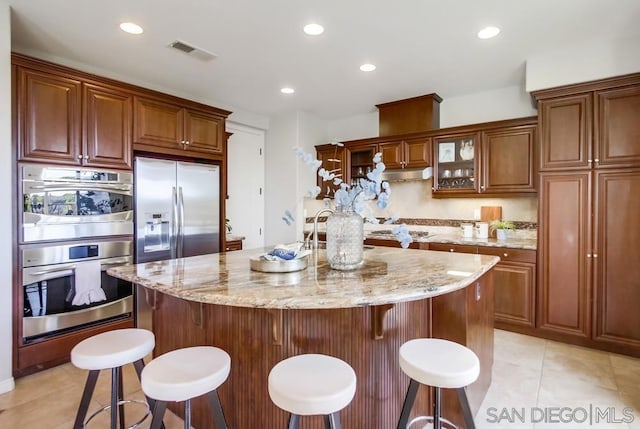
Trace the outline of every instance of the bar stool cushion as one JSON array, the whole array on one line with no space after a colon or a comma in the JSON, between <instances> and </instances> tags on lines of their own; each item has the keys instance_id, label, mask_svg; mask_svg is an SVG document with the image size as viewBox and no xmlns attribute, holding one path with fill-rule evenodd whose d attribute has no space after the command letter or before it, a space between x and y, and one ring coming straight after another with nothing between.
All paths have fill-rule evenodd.
<instances>
[{"instance_id":1,"label":"bar stool cushion","mask_svg":"<svg viewBox=\"0 0 640 429\"><path fill-rule=\"evenodd\" d=\"M145 394L154 399L162 401L184 401L215 390L227 379L230 372L231 361L230 357L224 350L210 346L197 346L170 351L152 360L142 371L141 382L142 388Z\"/></svg>"},{"instance_id":2,"label":"bar stool cushion","mask_svg":"<svg viewBox=\"0 0 640 429\"><path fill-rule=\"evenodd\" d=\"M95 335L80 342L71 350L71 362L78 368L89 370L99 370L123 366L141 359L153 351L155 344L155 338L152 332L144 329L128 328L114 330Z\"/></svg>"},{"instance_id":3,"label":"bar stool cushion","mask_svg":"<svg viewBox=\"0 0 640 429\"><path fill-rule=\"evenodd\" d=\"M285 359L274 366L270 372L268 379L268 388L271 399L278 407L293 414L300 415L328 415L339 411L348 405L353 398L356 390L356 375L353 369L346 362L334 357L316 354L304 354Z\"/></svg>"},{"instance_id":4,"label":"bar stool cushion","mask_svg":"<svg viewBox=\"0 0 640 429\"><path fill-rule=\"evenodd\" d=\"M473 351L464 346L457 343L441 339L426 338L424 339L416 339L408 341L400 347L400 367L408 376L422 384L444 388L460 388L469 385L478 378L480 369L479 360Z\"/></svg>"}]
</instances>

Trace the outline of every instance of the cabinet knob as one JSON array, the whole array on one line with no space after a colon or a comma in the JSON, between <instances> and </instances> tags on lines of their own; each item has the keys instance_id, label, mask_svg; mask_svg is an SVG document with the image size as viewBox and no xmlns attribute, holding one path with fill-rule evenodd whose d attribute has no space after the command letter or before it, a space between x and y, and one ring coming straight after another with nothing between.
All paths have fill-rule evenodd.
<instances>
[{"instance_id":1,"label":"cabinet knob","mask_svg":"<svg viewBox=\"0 0 640 429\"><path fill-rule=\"evenodd\" d=\"M452 248L448 251L452 252L456 251Z\"/></svg>"},{"instance_id":2,"label":"cabinet knob","mask_svg":"<svg viewBox=\"0 0 640 429\"><path fill-rule=\"evenodd\" d=\"M596 159L593 160L597 163L598 161L599 163L599 159L596 158Z\"/></svg>"},{"instance_id":3,"label":"cabinet knob","mask_svg":"<svg viewBox=\"0 0 640 429\"><path fill-rule=\"evenodd\" d=\"M185 145L189 145L191 143L188 141L189 140L185 141Z\"/></svg>"},{"instance_id":4,"label":"cabinet knob","mask_svg":"<svg viewBox=\"0 0 640 429\"><path fill-rule=\"evenodd\" d=\"M483 186L482 184L480 188L482 189L480 190L482 190L486 189L485 188L484 184Z\"/></svg>"},{"instance_id":5,"label":"cabinet knob","mask_svg":"<svg viewBox=\"0 0 640 429\"><path fill-rule=\"evenodd\" d=\"M594 258L598 258L598 254L595 254L594 252L593 257Z\"/></svg>"},{"instance_id":6,"label":"cabinet knob","mask_svg":"<svg viewBox=\"0 0 640 429\"><path fill-rule=\"evenodd\" d=\"M503 255L505 258L508 257L508 253L504 253Z\"/></svg>"},{"instance_id":7,"label":"cabinet knob","mask_svg":"<svg viewBox=\"0 0 640 429\"><path fill-rule=\"evenodd\" d=\"M587 255L587 258L591 258L592 256L589 252Z\"/></svg>"},{"instance_id":8,"label":"cabinet knob","mask_svg":"<svg viewBox=\"0 0 640 429\"><path fill-rule=\"evenodd\" d=\"M84 156L84 160L88 160L90 158L88 157L90 156L86 155Z\"/></svg>"},{"instance_id":9,"label":"cabinet knob","mask_svg":"<svg viewBox=\"0 0 640 429\"><path fill-rule=\"evenodd\" d=\"M82 159L84 157L80 154L78 155L77 156L78 159Z\"/></svg>"},{"instance_id":10,"label":"cabinet knob","mask_svg":"<svg viewBox=\"0 0 640 429\"><path fill-rule=\"evenodd\" d=\"M590 164L594 161L592 159L588 159L588 163Z\"/></svg>"}]
</instances>

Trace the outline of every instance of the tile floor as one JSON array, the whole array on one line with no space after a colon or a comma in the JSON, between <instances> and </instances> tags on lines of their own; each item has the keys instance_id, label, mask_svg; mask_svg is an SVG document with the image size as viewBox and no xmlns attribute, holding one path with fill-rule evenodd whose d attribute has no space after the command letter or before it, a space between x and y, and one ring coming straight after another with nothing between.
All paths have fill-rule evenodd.
<instances>
[{"instance_id":1,"label":"tile floor","mask_svg":"<svg viewBox=\"0 0 640 429\"><path fill-rule=\"evenodd\" d=\"M640 359L573 346L498 330L495 331L495 358L493 370L493 381L476 419L477 429L525 428L529 429L568 428L585 428L640 429ZM0 429L71 429L87 373L67 364L16 380L16 390L0 395ZM110 372L104 371L100 376L90 413L109 402ZM609 419L628 420L633 417L633 422L577 422L585 418L585 412L590 406L595 417L595 410L609 411ZM143 399L138 383L126 381L136 376L129 365L125 371L125 396ZM165 421L167 429L182 429L183 421L168 411ZM108 413L103 413L86 428L108 428ZM127 410L127 423L131 424L139 417ZM556 423L560 418L570 420L573 413L573 421ZM628 415L622 414L626 406L632 409ZM548 421L541 421L544 412ZM567 409L555 414L562 406ZM148 420L141 427L148 428Z\"/></svg>"}]
</instances>

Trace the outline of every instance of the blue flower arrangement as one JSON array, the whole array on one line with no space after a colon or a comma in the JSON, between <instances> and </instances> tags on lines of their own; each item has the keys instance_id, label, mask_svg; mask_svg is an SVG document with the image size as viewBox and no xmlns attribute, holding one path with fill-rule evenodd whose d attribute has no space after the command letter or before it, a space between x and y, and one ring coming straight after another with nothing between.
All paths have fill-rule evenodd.
<instances>
[{"instance_id":1,"label":"blue flower arrangement","mask_svg":"<svg viewBox=\"0 0 640 429\"><path fill-rule=\"evenodd\" d=\"M389 183L382 180L382 174L386 168L383 162L381 153L376 153L373 158L375 166L371 172L367 173L366 178L360 178L355 186L351 186L343 182L343 180L335 174L335 170L328 170L322 167L322 162L298 147L294 147L293 151L299 158L322 178L324 182L331 181L340 188L335 191L334 198L336 206L350 207L367 222L378 225L379 221L374 215L373 211L367 202L375 199L377 208L384 209L388 207L391 190ZM407 248L413 240L408 231L406 224L401 224L393 227L392 232L403 248ZM290 210L286 210L282 220L290 226L295 220ZM318 185L306 193L307 197L315 198L322 191ZM398 220L398 215L385 219L384 224L392 224ZM342 146L342 142L334 144Z\"/></svg>"}]
</instances>

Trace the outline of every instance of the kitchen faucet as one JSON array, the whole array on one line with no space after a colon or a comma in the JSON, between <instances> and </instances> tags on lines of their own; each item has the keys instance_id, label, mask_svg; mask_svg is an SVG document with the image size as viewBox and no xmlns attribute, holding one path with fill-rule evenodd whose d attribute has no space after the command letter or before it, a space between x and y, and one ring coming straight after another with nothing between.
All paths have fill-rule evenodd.
<instances>
[{"instance_id":1,"label":"kitchen faucet","mask_svg":"<svg viewBox=\"0 0 640 429\"><path fill-rule=\"evenodd\" d=\"M318 249L318 233L317 229L318 223L318 219L322 213L334 213L334 210L328 208L324 208L317 212L314 217L314 224L313 231L308 234L305 240L305 248L314 250ZM309 236L313 233L313 239L311 247L309 244Z\"/></svg>"}]
</instances>

